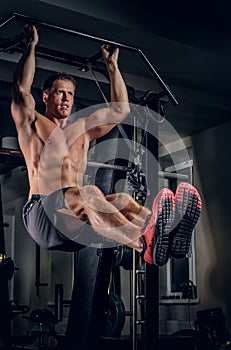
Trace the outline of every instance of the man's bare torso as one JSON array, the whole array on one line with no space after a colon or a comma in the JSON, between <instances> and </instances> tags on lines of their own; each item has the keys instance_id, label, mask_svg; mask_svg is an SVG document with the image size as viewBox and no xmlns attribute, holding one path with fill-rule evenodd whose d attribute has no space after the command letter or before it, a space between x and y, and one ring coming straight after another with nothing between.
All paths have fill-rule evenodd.
<instances>
[{"instance_id":1,"label":"man's bare torso","mask_svg":"<svg viewBox=\"0 0 231 350\"><path fill-rule=\"evenodd\" d=\"M30 188L30 192L29 197L33 194L49 194L58 189L73 186L81 187L83 183L83 177L87 163L87 153L89 146L88 136L85 130L85 119L82 118L62 129L47 118L35 111L35 117L33 122L20 130L19 135L19 142L27 165ZM28 136L25 138L25 133Z\"/></svg>"}]
</instances>

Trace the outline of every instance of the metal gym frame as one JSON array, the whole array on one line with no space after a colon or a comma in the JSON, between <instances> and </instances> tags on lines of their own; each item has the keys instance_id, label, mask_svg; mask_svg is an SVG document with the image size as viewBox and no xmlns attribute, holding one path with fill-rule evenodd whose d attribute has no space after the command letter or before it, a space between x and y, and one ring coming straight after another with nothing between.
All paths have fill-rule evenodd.
<instances>
[{"instance_id":1,"label":"metal gym frame","mask_svg":"<svg viewBox=\"0 0 231 350\"><path fill-rule=\"evenodd\" d=\"M113 263L113 249L104 249L103 245L99 248L87 247L81 250L77 254L75 276L70 310L66 334L66 339L65 350L73 350L77 348L80 350L89 350L97 342L104 319L104 313L110 277L111 268ZM133 350L137 350L137 336L136 329L139 324L141 327L141 349L145 350L158 349L159 344L158 324L159 320L158 267L152 265L144 264L141 269L136 269L136 259L134 251L133 253L133 333L132 346ZM177 105L178 101L156 71L141 49L121 43L59 26L41 21L19 13L11 13L10 15L0 20L0 28L15 20L28 24L32 24L41 27L80 37L97 42L110 44L116 47L133 52L138 55L142 59L154 78L158 83L162 91L157 94L156 98L160 99L165 96L169 98L173 105ZM77 66L84 69L87 65L89 61L93 63L103 55L100 52L89 58L85 58L59 52L59 51L37 46L36 55L43 58L64 63L70 65ZM23 47L21 44L24 35L20 34L1 51L8 51L13 47L13 51L23 52ZM116 165L112 165L110 169L110 165L103 165L99 158L98 161L88 165L95 167L103 167L105 171L110 170L110 175L106 172L109 182L113 180L112 172L116 169ZM144 294L140 295L136 293L136 288L135 281L141 273L144 277ZM144 320L136 320L135 315L137 304L140 301L144 302ZM107 182L104 189L105 194L109 194L113 184ZM158 155L158 142L154 142L154 153L157 158ZM116 150L112 150L111 156L116 157ZM154 169L157 179L160 173L158 175L158 169ZM94 71L94 64L92 68Z\"/></svg>"},{"instance_id":2,"label":"metal gym frame","mask_svg":"<svg viewBox=\"0 0 231 350\"><path fill-rule=\"evenodd\" d=\"M34 18L29 17L29 16L17 13L13 13L0 20L0 29L15 19L24 23L28 24L28 23L32 24L49 29L52 29L64 33L77 36L103 44L104 43L110 44L116 47L130 51L135 53L139 55L149 69L155 80L157 80L159 84L163 91L162 91L161 95L168 96L174 105L178 104L177 100L169 88L164 82L163 80L154 68L146 56L141 49L121 43L107 39L80 32L75 30L62 27L52 24L44 22ZM102 53L97 53L95 58L100 57ZM73 62L67 60L66 63L72 64Z\"/></svg>"}]
</instances>

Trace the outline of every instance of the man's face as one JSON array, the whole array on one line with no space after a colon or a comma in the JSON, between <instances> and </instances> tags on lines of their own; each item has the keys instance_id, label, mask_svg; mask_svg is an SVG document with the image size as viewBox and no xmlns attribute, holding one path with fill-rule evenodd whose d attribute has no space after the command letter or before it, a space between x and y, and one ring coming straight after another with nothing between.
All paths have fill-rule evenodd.
<instances>
[{"instance_id":1,"label":"man's face","mask_svg":"<svg viewBox=\"0 0 231 350\"><path fill-rule=\"evenodd\" d=\"M59 120L66 119L71 113L74 101L74 95L75 89L73 83L69 80L55 80L51 88L47 91L43 93L43 100L46 105L46 116L52 119L54 118Z\"/></svg>"}]
</instances>

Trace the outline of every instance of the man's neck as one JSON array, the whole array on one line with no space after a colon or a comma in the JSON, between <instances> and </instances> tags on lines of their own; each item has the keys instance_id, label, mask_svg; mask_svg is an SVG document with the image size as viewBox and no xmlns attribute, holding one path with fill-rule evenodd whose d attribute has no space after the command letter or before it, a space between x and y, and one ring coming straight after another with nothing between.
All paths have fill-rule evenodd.
<instances>
[{"instance_id":1,"label":"man's neck","mask_svg":"<svg viewBox=\"0 0 231 350\"><path fill-rule=\"evenodd\" d=\"M61 128L62 130L67 124L67 118L63 119L58 119L52 116L50 117L49 115L45 114L45 118L46 117L50 120L55 124Z\"/></svg>"},{"instance_id":2,"label":"man's neck","mask_svg":"<svg viewBox=\"0 0 231 350\"><path fill-rule=\"evenodd\" d=\"M67 119L59 121L58 126L61 128L59 129L64 129L67 124Z\"/></svg>"}]
</instances>

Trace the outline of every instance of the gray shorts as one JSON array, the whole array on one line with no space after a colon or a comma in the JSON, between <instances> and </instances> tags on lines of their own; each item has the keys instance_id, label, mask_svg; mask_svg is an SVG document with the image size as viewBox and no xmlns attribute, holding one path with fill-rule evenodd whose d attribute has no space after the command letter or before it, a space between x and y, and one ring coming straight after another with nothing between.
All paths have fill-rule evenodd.
<instances>
[{"instance_id":1,"label":"gray shorts","mask_svg":"<svg viewBox=\"0 0 231 350\"><path fill-rule=\"evenodd\" d=\"M83 223L82 226L77 228L75 232L69 232L62 229L60 231L57 221L57 210L65 208L64 197L65 189L60 189L49 195L34 194L23 207L23 222L29 234L41 248L52 250L52 249L66 251L75 251L79 250L85 246L94 246L100 243L102 239L100 239L99 235L95 233L89 224ZM66 220L69 220L68 216ZM74 219L70 217L70 219Z\"/></svg>"}]
</instances>

